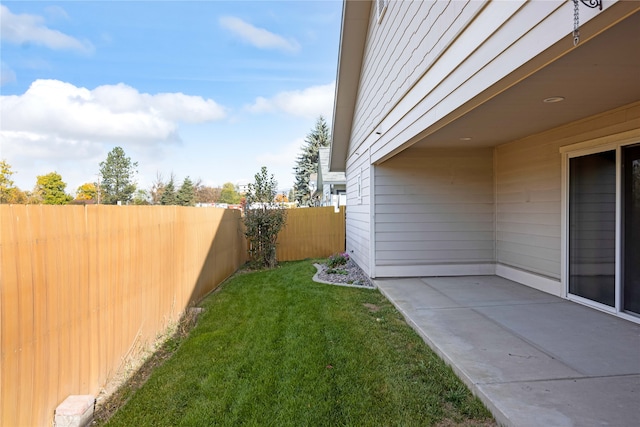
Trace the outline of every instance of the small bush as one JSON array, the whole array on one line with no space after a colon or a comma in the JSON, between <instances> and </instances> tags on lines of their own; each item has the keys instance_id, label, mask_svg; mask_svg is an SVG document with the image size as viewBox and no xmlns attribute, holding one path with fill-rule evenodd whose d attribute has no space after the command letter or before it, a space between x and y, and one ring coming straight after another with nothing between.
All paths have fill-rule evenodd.
<instances>
[{"instance_id":1,"label":"small bush","mask_svg":"<svg viewBox=\"0 0 640 427\"><path fill-rule=\"evenodd\" d=\"M244 219L246 230L245 234L248 238L250 243L249 252L252 268L273 268L277 265L276 252L276 242L278 234L286 222L286 211L280 208L270 209L262 207L260 208L247 210Z\"/></svg>"},{"instance_id":2,"label":"small bush","mask_svg":"<svg viewBox=\"0 0 640 427\"><path fill-rule=\"evenodd\" d=\"M267 167L262 167L261 172L255 175L255 184L249 184L246 199L246 209L244 218L245 234L249 241L249 252L252 268L273 268L277 265L276 252L276 243L278 234L286 222L286 212L282 205L274 202L277 184L273 176L269 177Z\"/></svg>"},{"instance_id":3,"label":"small bush","mask_svg":"<svg viewBox=\"0 0 640 427\"><path fill-rule=\"evenodd\" d=\"M344 253L338 253L330 256L327 261L326 264L329 268L334 268L342 265L346 265L347 261L349 260L349 256L347 252L342 252Z\"/></svg>"}]
</instances>

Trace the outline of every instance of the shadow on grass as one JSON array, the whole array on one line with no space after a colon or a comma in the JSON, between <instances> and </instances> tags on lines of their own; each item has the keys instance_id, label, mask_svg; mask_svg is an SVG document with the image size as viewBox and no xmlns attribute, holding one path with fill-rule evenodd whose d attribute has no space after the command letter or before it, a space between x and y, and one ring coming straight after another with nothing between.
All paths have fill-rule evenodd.
<instances>
[{"instance_id":1,"label":"shadow on grass","mask_svg":"<svg viewBox=\"0 0 640 427\"><path fill-rule=\"evenodd\" d=\"M204 310L197 306L212 295L222 290L227 283L236 277L241 275L261 271L252 268L248 262L226 279L196 304L190 304L176 324L169 326L153 345L154 350L143 350L132 356L130 361L125 361L124 366L129 362L135 365L143 363L132 372L123 367L98 396L92 425L99 426L105 425L113 416L139 389L143 387L154 371L172 357L181 344L187 339L192 329L196 326L199 316Z\"/></svg>"},{"instance_id":2,"label":"shadow on grass","mask_svg":"<svg viewBox=\"0 0 640 427\"><path fill-rule=\"evenodd\" d=\"M164 338L157 349L150 355L146 357L141 366L132 373L122 372L113 380L114 384L106 387L116 389L104 395L98 397L92 425L104 425L147 381L155 369L171 358L182 342L187 338L190 331L197 324L198 309L194 307L189 307L175 326L168 329L176 329L168 338ZM137 357L143 358L144 354Z\"/></svg>"}]
</instances>

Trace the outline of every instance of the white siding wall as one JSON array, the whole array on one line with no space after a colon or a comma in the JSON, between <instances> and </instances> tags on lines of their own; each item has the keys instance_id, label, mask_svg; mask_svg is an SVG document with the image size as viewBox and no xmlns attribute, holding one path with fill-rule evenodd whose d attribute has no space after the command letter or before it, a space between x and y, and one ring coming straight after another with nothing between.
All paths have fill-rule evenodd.
<instances>
[{"instance_id":1,"label":"white siding wall","mask_svg":"<svg viewBox=\"0 0 640 427\"><path fill-rule=\"evenodd\" d=\"M561 157L557 143L546 141L539 141L534 144L510 144L498 147L496 164L497 192L497 259L499 263L556 279L560 278L561 183Z\"/></svg>"},{"instance_id":2,"label":"white siding wall","mask_svg":"<svg viewBox=\"0 0 640 427\"><path fill-rule=\"evenodd\" d=\"M371 160L376 164L387 159L491 98L573 48L569 42L563 52L561 48L547 50L570 34L571 28L566 26L567 18L572 16L573 3L562 0L534 1L487 1L392 1L379 24L373 7L371 13L349 146L350 155L360 149L370 149ZM598 9L581 8L581 17L583 25L601 13ZM614 4L605 2L605 9Z\"/></svg>"},{"instance_id":3,"label":"white siding wall","mask_svg":"<svg viewBox=\"0 0 640 427\"><path fill-rule=\"evenodd\" d=\"M482 2L462 1L390 1L381 23L377 23L376 8L372 7L366 45L347 158L347 248L361 268L371 275L375 275L372 264L371 241L370 153L366 146L372 144L370 137L377 125L433 63L437 57L455 38L457 34L473 17L482 6ZM357 197L357 177L360 173L362 198Z\"/></svg>"},{"instance_id":4,"label":"white siding wall","mask_svg":"<svg viewBox=\"0 0 640 427\"><path fill-rule=\"evenodd\" d=\"M347 180L346 242L346 248L354 260L367 274L372 275L370 259L370 243L371 225L370 220L371 212L370 208L371 204L370 189L370 168L369 159L366 152L358 156L353 156L348 163L346 172ZM360 183L360 190L357 189Z\"/></svg>"},{"instance_id":5,"label":"white siding wall","mask_svg":"<svg viewBox=\"0 0 640 427\"><path fill-rule=\"evenodd\" d=\"M495 95L563 53L554 51L547 55L547 49L569 34L566 24L572 15L572 3L562 0L536 1L459 1L391 1L382 20L377 23L376 8L372 6L347 157L347 248L365 271L374 275L386 269L374 267L392 267L409 263L446 263L451 262L488 263L495 262L556 280L560 274L560 163L559 146L567 142L566 135L544 140L520 141L497 148L485 171L491 178L495 159L497 180L487 187L482 180L482 190L473 188L476 183L475 169L463 170L470 161L459 158L455 172L466 179L467 192L455 184L446 196L430 191L431 185L448 183L436 163L426 157L420 166L406 156L392 157L415 142ZM446 228L446 219L468 228L469 235L463 248L456 238L456 229ZM581 8L581 22L586 23L600 13L596 9ZM454 206L453 200L466 195L475 206L467 211L468 206ZM376 236L372 243L372 202L376 207ZM375 163L375 196L370 191L371 163ZM420 180L425 181L423 194L415 191ZM402 213L389 212L393 205L403 206ZM360 178L362 197L357 197L358 174ZM489 198L493 211L483 211ZM493 241L486 238L486 232L494 232ZM480 158L489 159L487 150ZM433 239L439 242L435 251Z\"/></svg>"},{"instance_id":6,"label":"white siding wall","mask_svg":"<svg viewBox=\"0 0 640 427\"><path fill-rule=\"evenodd\" d=\"M391 1L381 22L377 23L376 8L372 7L359 90L352 131L352 151L355 151L390 110L404 96L473 17L482 6L482 2L465 0L451 1L423 1Z\"/></svg>"},{"instance_id":7,"label":"white siding wall","mask_svg":"<svg viewBox=\"0 0 640 427\"><path fill-rule=\"evenodd\" d=\"M410 149L375 167L375 210L376 266L419 266L457 264L493 264L495 260L495 251L493 179L493 149ZM404 275L403 269L396 269L395 275ZM393 271L382 267L381 271Z\"/></svg>"},{"instance_id":8,"label":"white siding wall","mask_svg":"<svg viewBox=\"0 0 640 427\"><path fill-rule=\"evenodd\" d=\"M496 147L496 207L497 217L496 228L497 264L503 265L557 280L561 279L561 215L562 161L560 147L640 128L640 103L632 105L583 120L514 142Z\"/></svg>"}]
</instances>

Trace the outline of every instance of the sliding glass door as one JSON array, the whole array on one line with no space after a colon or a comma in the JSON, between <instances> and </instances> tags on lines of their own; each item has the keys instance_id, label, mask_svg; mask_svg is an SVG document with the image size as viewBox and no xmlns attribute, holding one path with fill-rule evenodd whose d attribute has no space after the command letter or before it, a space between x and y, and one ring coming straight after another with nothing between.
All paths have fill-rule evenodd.
<instances>
[{"instance_id":1,"label":"sliding glass door","mask_svg":"<svg viewBox=\"0 0 640 427\"><path fill-rule=\"evenodd\" d=\"M614 310L640 316L640 144L569 158L568 210L568 293Z\"/></svg>"},{"instance_id":2,"label":"sliding glass door","mask_svg":"<svg viewBox=\"0 0 640 427\"><path fill-rule=\"evenodd\" d=\"M570 159L569 224L569 293L612 307L615 307L615 292L616 202L616 151L607 151Z\"/></svg>"}]
</instances>

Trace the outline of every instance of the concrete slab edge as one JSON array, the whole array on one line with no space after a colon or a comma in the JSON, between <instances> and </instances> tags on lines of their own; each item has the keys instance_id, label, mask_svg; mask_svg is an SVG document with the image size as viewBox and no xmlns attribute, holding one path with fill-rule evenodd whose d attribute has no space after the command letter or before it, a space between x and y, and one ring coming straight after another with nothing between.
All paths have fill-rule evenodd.
<instances>
[{"instance_id":1,"label":"concrete slab edge","mask_svg":"<svg viewBox=\"0 0 640 427\"><path fill-rule=\"evenodd\" d=\"M427 334L407 314L387 293L383 288L377 287L380 291L396 308L403 316L405 320L420 336L431 349L448 365L452 368L454 372L469 388L474 395L478 397L491 413L494 417L499 425L505 427L516 427L507 416L484 391L479 384L475 383L469 375L465 371L455 364L445 351L429 338Z\"/></svg>"}]
</instances>

